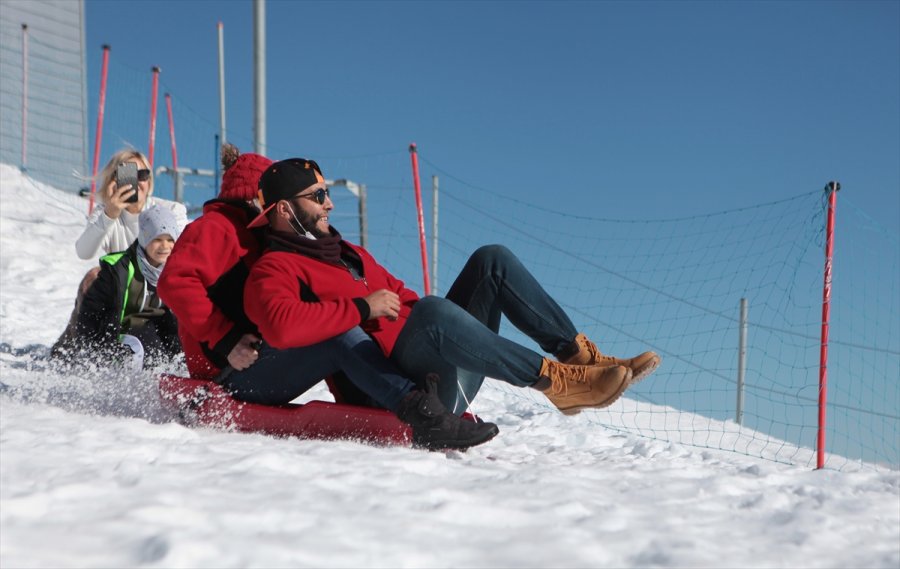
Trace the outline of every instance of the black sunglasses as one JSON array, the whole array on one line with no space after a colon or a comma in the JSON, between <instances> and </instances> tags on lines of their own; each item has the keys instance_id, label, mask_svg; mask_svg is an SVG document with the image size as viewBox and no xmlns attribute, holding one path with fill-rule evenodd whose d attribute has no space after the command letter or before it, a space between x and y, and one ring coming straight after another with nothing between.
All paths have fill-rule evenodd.
<instances>
[{"instance_id":1,"label":"black sunglasses","mask_svg":"<svg viewBox=\"0 0 900 569\"><path fill-rule=\"evenodd\" d=\"M137 172L137 177L138 181L147 181L149 180L151 175L151 171L148 169L138 169Z\"/></svg>"},{"instance_id":2,"label":"black sunglasses","mask_svg":"<svg viewBox=\"0 0 900 569\"><path fill-rule=\"evenodd\" d=\"M328 188L322 189L320 188L311 193L306 194L302 194L294 196L294 198L307 198L315 200L319 205L324 205L326 198L330 197L330 192Z\"/></svg>"}]
</instances>

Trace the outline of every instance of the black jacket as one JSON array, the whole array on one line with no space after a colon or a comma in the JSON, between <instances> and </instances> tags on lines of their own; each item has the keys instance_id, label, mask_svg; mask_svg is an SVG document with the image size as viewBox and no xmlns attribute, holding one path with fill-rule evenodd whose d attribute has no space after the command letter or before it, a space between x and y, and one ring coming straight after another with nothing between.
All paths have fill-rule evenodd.
<instances>
[{"instance_id":1,"label":"black jacket","mask_svg":"<svg viewBox=\"0 0 900 569\"><path fill-rule=\"evenodd\" d=\"M146 324L139 329L130 329L125 322L137 311L127 310L129 294L142 293L147 286L141 273L137 257L138 242L136 240L126 251L107 255L100 259L100 273L85 295L77 318L76 333L77 350L94 352L121 351L121 346L118 341L120 334L133 334L143 342L145 353L152 355L173 356L181 351L177 330L177 321L168 307L163 306L146 320Z\"/></svg>"}]
</instances>

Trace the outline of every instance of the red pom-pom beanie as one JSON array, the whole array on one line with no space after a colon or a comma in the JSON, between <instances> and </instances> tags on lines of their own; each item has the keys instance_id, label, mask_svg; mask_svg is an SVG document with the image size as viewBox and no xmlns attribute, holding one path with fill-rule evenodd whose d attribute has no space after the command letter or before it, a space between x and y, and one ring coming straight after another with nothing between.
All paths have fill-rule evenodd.
<instances>
[{"instance_id":1,"label":"red pom-pom beanie","mask_svg":"<svg viewBox=\"0 0 900 569\"><path fill-rule=\"evenodd\" d=\"M246 153L240 155L233 165L224 172L219 199L228 199L250 201L257 198L259 190L258 186L260 177L265 170L274 162L263 156L252 153Z\"/></svg>"}]
</instances>

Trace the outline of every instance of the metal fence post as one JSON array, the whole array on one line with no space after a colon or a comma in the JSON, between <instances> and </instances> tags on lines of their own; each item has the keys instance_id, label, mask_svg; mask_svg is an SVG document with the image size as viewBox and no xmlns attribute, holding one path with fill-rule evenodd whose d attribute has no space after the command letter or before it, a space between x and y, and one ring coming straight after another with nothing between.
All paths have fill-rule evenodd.
<instances>
[{"instance_id":1,"label":"metal fence post","mask_svg":"<svg viewBox=\"0 0 900 569\"><path fill-rule=\"evenodd\" d=\"M737 381L736 422L738 425L742 425L744 398L744 388L746 364L747 320L747 302L746 298L740 298L740 305L739 344L738 360Z\"/></svg>"},{"instance_id":2,"label":"metal fence post","mask_svg":"<svg viewBox=\"0 0 900 569\"><path fill-rule=\"evenodd\" d=\"M432 257L431 261L432 265L432 290L433 294L437 295L438 284L438 205L439 183L438 176L433 174L432 179L433 183L432 220Z\"/></svg>"},{"instance_id":3,"label":"metal fence post","mask_svg":"<svg viewBox=\"0 0 900 569\"><path fill-rule=\"evenodd\" d=\"M360 236L360 243L363 248L367 248L367 192L365 184L359 184L359 191L358 202L359 214Z\"/></svg>"},{"instance_id":4,"label":"metal fence post","mask_svg":"<svg viewBox=\"0 0 900 569\"><path fill-rule=\"evenodd\" d=\"M21 25L22 33L22 103L21 107L22 113L21 122L21 170L27 170L27 144L28 130L27 126L28 116L28 25L24 23Z\"/></svg>"}]
</instances>

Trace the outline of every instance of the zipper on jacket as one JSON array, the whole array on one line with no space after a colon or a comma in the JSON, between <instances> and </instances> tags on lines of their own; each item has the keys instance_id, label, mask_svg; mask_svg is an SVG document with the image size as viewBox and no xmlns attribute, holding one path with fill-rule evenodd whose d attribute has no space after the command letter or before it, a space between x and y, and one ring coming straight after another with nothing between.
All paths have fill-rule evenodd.
<instances>
[{"instance_id":1,"label":"zipper on jacket","mask_svg":"<svg viewBox=\"0 0 900 569\"><path fill-rule=\"evenodd\" d=\"M363 282L367 289L371 290L365 276L360 273L356 270L347 262L342 259L339 259L340 263L345 267L350 274L354 281L359 281Z\"/></svg>"}]
</instances>

